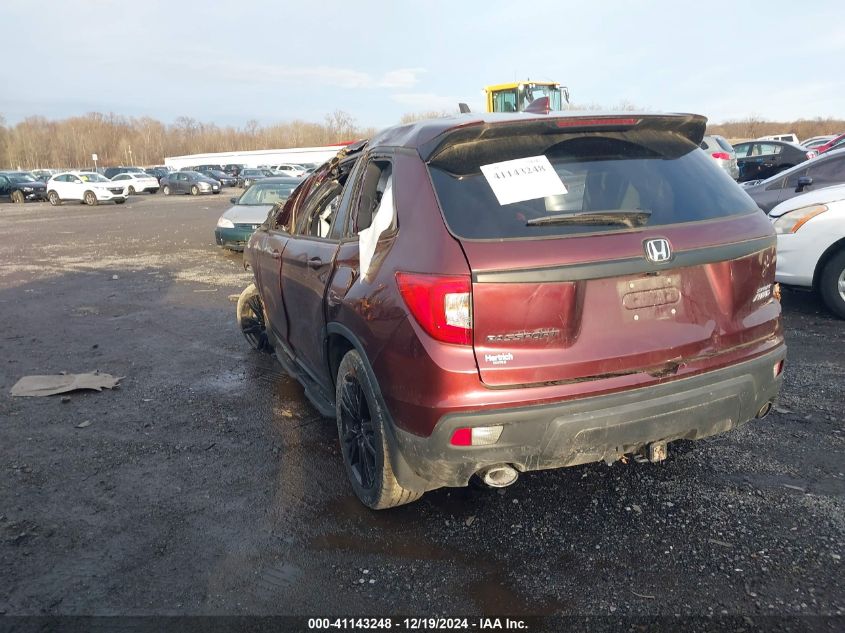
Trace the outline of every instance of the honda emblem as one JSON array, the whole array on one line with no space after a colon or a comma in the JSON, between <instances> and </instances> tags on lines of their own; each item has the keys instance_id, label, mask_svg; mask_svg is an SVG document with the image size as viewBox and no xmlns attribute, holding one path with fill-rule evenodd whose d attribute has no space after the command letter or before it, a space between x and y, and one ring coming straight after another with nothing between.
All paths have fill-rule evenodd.
<instances>
[{"instance_id":1,"label":"honda emblem","mask_svg":"<svg viewBox=\"0 0 845 633\"><path fill-rule=\"evenodd\" d=\"M669 261L672 257L672 253L670 244L668 240L664 238L658 238L645 241L644 246L645 253L648 260L655 263L659 263Z\"/></svg>"}]
</instances>

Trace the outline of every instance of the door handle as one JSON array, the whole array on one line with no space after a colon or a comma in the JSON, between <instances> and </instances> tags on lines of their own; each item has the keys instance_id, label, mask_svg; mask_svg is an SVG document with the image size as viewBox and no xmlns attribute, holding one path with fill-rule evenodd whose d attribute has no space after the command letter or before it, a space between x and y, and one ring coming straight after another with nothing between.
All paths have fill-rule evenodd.
<instances>
[{"instance_id":1,"label":"door handle","mask_svg":"<svg viewBox=\"0 0 845 633\"><path fill-rule=\"evenodd\" d=\"M311 268L318 268L322 266L323 262L321 258L317 257L312 257L312 258L308 260L307 265Z\"/></svg>"},{"instance_id":2,"label":"door handle","mask_svg":"<svg viewBox=\"0 0 845 633\"><path fill-rule=\"evenodd\" d=\"M272 249L271 255L273 259L281 259L281 252L275 249L273 251Z\"/></svg>"}]
</instances>

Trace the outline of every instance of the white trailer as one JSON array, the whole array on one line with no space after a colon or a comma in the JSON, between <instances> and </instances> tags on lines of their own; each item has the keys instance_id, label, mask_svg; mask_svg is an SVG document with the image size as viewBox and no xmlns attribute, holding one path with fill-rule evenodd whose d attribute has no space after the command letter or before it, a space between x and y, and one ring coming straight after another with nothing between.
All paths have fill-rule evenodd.
<instances>
[{"instance_id":1,"label":"white trailer","mask_svg":"<svg viewBox=\"0 0 845 633\"><path fill-rule=\"evenodd\" d=\"M345 145L335 145L331 146L283 149L208 153L170 157L165 157L165 166L177 169L200 165L218 165L239 164L249 167L257 167L265 165L316 163L321 164L336 155Z\"/></svg>"}]
</instances>

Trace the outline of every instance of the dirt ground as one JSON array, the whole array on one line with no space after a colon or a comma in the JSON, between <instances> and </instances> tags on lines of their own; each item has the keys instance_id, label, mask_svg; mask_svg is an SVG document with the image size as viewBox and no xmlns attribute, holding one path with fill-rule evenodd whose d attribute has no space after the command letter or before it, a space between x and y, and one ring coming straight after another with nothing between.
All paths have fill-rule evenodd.
<instances>
[{"instance_id":1,"label":"dirt ground","mask_svg":"<svg viewBox=\"0 0 845 633\"><path fill-rule=\"evenodd\" d=\"M832 318L811 294L785 292L783 305L789 352L782 399L775 413L742 429L674 452L665 464L600 464L524 475L516 485L500 492L465 489L437 490L413 505L386 512L371 512L357 503L343 472L334 424L321 418L272 358L251 352L236 327L232 297L249 282L238 255L224 254L213 243L213 226L234 192L200 198L139 196L122 206L0 205L0 609L0 614L298 614L302 615L413 614L774 615L842 615L845 611L845 428L845 323ZM12 398L8 391L22 375L98 370L124 377L118 389L41 398Z\"/></svg>"}]
</instances>

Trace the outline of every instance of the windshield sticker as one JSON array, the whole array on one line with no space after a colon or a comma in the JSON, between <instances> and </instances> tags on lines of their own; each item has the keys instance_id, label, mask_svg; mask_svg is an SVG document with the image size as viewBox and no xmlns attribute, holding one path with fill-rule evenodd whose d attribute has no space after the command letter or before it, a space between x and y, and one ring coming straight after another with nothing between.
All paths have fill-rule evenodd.
<instances>
[{"instance_id":1,"label":"windshield sticker","mask_svg":"<svg viewBox=\"0 0 845 633\"><path fill-rule=\"evenodd\" d=\"M546 156L541 155L485 165L481 165L480 169L493 191L500 205L504 205L534 199L566 194L568 191Z\"/></svg>"}]
</instances>

